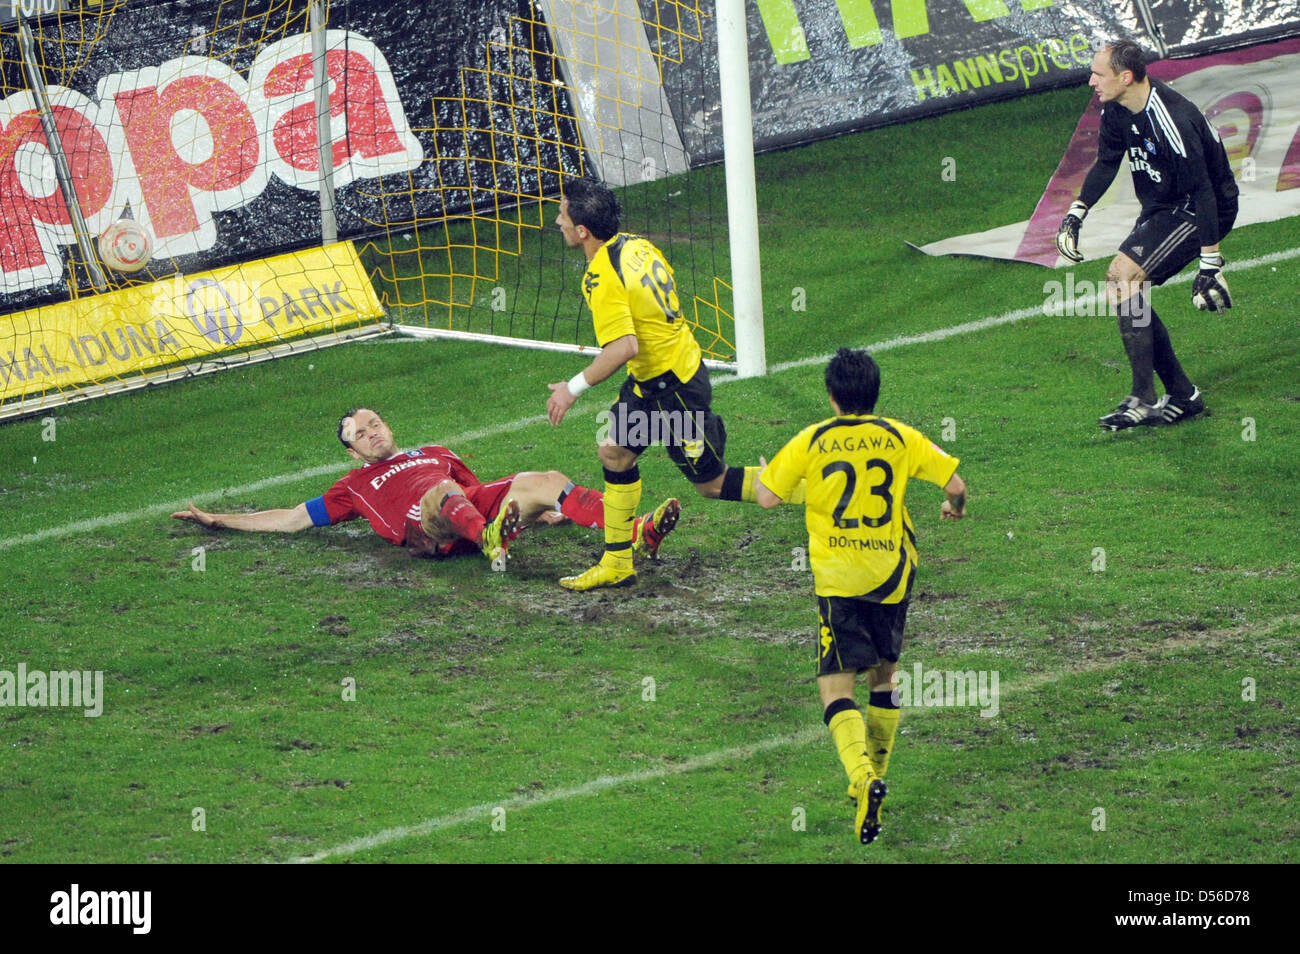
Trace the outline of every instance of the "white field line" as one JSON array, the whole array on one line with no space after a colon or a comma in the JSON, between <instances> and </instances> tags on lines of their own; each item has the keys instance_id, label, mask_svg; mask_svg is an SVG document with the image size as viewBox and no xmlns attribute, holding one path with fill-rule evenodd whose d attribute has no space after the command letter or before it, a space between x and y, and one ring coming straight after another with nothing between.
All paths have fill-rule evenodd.
<instances>
[{"instance_id":1,"label":"white field line","mask_svg":"<svg viewBox=\"0 0 1300 954\"><path fill-rule=\"evenodd\" d=\"M517 810L596 794L605 790L689 773L723 763L743 760L762 752L800 746L828 738L826 729L809 727L794 733L771 737L752 744L714 751L677 763L617 776L603 776L582 784L531 796L517 796L495 802L483 803L407 826L399 826L376 832L309 855L292 858L288 863L312 863L361 852L412 837L428 835L436 831L490 818L495 809ZM1074 675L1113 668L1119 661L1108 660L1056 672L1028 674L1018 684L1001 686L994 700L996 706L1011 693L1036 689ZM908 707L909 713L929 711L924 707Z\"/></svg>"},{"instance_id":2,"label":"white field line","mask_svg":"<svg viewBox=\"0 0 1300 954\"><path fill-rule=\"evenodd\" d=\"M791 734L771 737L753 744L715 751L677 763L617 776L603 776L585 783L533 796L518 796L491 803L483 803L408 826L393 827L309 855L292 858L288 863L312 863L336 857L355 854L390 843L489 818L494 809L517 810L596 794L607 789L684 774L723 763L747 759L760 752L799 746L826 739L825 729L809 727ZM1110 670L1121 664L1123 660L1092 660L1061 671L1028 673L1014 684L1001 685L992 703L998 706L1008 695L1035 690L1069 677ZM930 706L908 706L909 716L930 711ZM1227 633L1222 640L1240 640L1240 634ZM1195 644L1202 645L1206 641L1198 637Z\"/></svg>"},{"instance_id":3,"label":"white field line","mask_svg":"<svg viewBox=\"0 0 1300 954\"><path fill-rule=\"evenodd\" d=\"M496 809L516 810L596 794L607 789L684 774L726 762L748 758L761 752L806 744L822 737L825 730L808 728L792 734L769 738L753 744L715 751L677 763L617 776L602 776L582 784L533 796L518 796L494 802L483 803L412 825L389 828L310 855L291 859L289 863L312 863L343 855L351 855L390 843L489 818Z\"/></svg>"},{"instance_id":4,"label":"white field line","mask_svg":"<svg viewBox=\"0 0 1300 954\"><path fill-rule=\"evenodd\" d=\"M1036 316L1060 317L1071 302L1062 302L1059 310L1050 310L1044 305L1024 308L920 334L896 337L869 346L865 349L872 354L908 345L929 343L1002 325L1011 324ZM1294 248L1248 260L1230 263L1226 270L1229 274L1300 257L1300 248ZM769 373L776 373L796 368L827 363L833 355L827 354L769 366ZM1180 284L1193 281L1194 273L1188 272L1167 281L1166 285ZM1050 276L1063 275L1067 270L1044 271L1050 281L1061 280ZM735 378L721 378L715 383L722 383ZM1104 288L1104 280L1096 282Z\"/></svg>"},{"instance_id":5,"label":"white field line","mask_svg":"<svg viewBox=\"0 0 1300 954\"><path fill-rule=\"evenodd\" d=\"M274 476L226 490L211 490L134 510L106 515L42 530L16 537L0 539L0 550L36 543L49 539L90 531L186 509L190 501L202 502L226 495L244 495L280 485L342 472L350 466L348 461L341 460L336 463L321 465L286 474ZM462 433L451 438L449 444L461 444L511 431L547 420L546 415L541 414L511 422Z\"/></svg>"},{"instance_id":6,"label":"white field line","mask_svg":"<svg viewBox=\"0 0 1300 954\"><path fill-rule=\"evenodd\" d=\"M190 500L198 501L211 500L226 495L244 495L280 485L341 472L350 465L346 460L267 478L233 488L203 491L190 496L134 510L105 515L46 529L15 537L0 538L0 551L152 517L186 508ZM892 338L867 346L866 350L873 354L915 344L929 343L1049 314L1039 305L923 333ZM483 438L511 432L545 421L545 415L537 414L513 421L438 439L445 446L459 445ZM1300 257L1300 247L1230 264L1228 272L1233 273ZM825 354L769 366L769 375L828 362L833 355ZM1188 272L1171 280L1167 285L1191 281L1193 276ZM731 376L719 376L714 382L715 386L742 379Z\"/></svg>"}]
</instances>

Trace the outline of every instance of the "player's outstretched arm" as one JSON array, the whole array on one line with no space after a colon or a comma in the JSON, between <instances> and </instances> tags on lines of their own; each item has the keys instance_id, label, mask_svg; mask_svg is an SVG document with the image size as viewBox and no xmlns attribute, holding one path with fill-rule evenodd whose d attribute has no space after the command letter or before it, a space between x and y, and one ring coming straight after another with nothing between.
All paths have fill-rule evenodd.
<instances>
[{"instance_id":1,"label":"player's outstretched arm","mask_svg":"<svg viewBox=\"0 0 1300 954\"><path fill-rule=\"evenodd\" d=\"M1098 150L1098 157L1085 179L1077 198L1071 205L1059 227L1056 242L1058 250L1063 257L1074 263L1081 263L1085 257L1078 251L1079 231L1088 212L1098 202L1109 187L1119 168L1125 151L1123 141L1114 138L1103 128Z\"/></svg>"},{"instance_id":2,"label":"player's outstretched arm","mask_svg":"<svg viewBox=\"0 0 1300 954\"><path fill-rule=\"evenodd\" d=\"M588 387L601 383L615 373L619 368L637 355L639 348L636 336L628 334L608 343L586 369L569 382L556 382L548 385L552 393L547 404L548 418L553 425L559 425L579 394Z\"/></svg>"},{"instance_id":3,"label":"player's outstretched arm","mask_svg":"<svg viewBox=\"0 0 1300 954\"><path fill-rule=\"evenodd\" d=\"M305 504L301 504L292 509L269 510L250 514L215 514L202 511L191 502L188 509L171 514L173 519L195 522L209 528L218 528L249 532L277 532L292 533L307 529L313 525Z\"/></svg>"},{"instance_id":4,"label":"player's outstretched arm","mask_svg":"<svg viewBox=\"0 0 1300 954\"><path fill-rule=\"evenodd\" d=\"M946 498L941 507L941 519L959 520L966 516L965 509L967 492L965 483L960 476L954 473L944 488Z\"/></svg>"}]
</instances>

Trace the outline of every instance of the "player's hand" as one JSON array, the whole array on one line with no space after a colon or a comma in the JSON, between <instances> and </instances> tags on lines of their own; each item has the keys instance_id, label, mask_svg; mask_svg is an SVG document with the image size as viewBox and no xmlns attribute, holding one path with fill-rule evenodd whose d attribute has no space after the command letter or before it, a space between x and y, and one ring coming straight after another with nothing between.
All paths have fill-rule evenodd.
<instances>
[{"instance_id":1,"label":"player's hand","mask_svg":"<svg viewBox=\"0 0 1300 954\"><path fill-rule=\"evenodd\" d=\"M571 521L568 516L553 510L546 510L535 519L534 523L545 525L558 525Z\"/></svg>"},{"instance_id":2,"label":"player's hand","mask_svg":"<svg viewBox=\"0 0 1300 954\"><path fill-rule=\"evenodd\" d=\"M196 522L206 527L212 527L216 526L216 519L213 515L199 509L190 501L189 509L172 513L171 516L174 519Z\"/></svg>"},{"instance_id":3,"label":"player's hand","mask_svg":"<svg viewBox=\"0 0 1300 954\"><path fill-rule=\"evenodd\" d=\"M965 510L964 506L960 511L956 510L948 500L944 500L941 506L941 520L959 520L965 517Z\"/></svg>"},{"instance_id":4,"label":"player's hand","mask_svg":"<svg viewBox=\"0 0 1300 954\"><path fill-rule=\"evenodd\" d=\"M1083 256L1078 252L1078 241L1080 228L1088 210L1082 202L1075 201L1070 207L1059 228L1056 240L1057 248L1061 255L1073 262L1078 263L1084 260Z\"/></svg>"},{"instance_id":5,"label":"player's hand","mask_svg":"<svg viewBox=\"0 0 1300 954\"><path fill-rule=\"evenodd\" d=\"M1220 253L1201 254L1200 269L1193 283L1192 303L1198 310L1222 311L1232 307L1232 300L1225 280L1221 274L1226 260Z\"/></svg>"},{"instance_id":6,"label":"player's hand","mask_svg":"<svg viewBox=\"0 0 1300 954\"><path fill-rule=\"evenodd\" d=\"M552 425L558 426L571 406L575 403L576 397L570 392L567 381L548 384L552 393L547 403L547 410L549 419Z\"/></svg>"}]
</instances>

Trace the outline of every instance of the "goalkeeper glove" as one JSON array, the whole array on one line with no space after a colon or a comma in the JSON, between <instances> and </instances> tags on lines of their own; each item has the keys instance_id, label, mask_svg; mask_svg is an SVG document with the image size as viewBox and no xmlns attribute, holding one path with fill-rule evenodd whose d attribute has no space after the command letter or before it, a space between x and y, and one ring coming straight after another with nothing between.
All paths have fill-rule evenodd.
<instances>
[{"instance_id":1,"label":"goalkeeper glove","mask_svg":"<svg viewBox=\"0 0 1300 954\"><path fill-rule=\"evenodd\" d=\"M1198 310L1222 311L1232 307L1232 302L1226 282L1222 275L1222 269L1225 263L1224 257L1220 253L1201 254L1199 271L1193 283L1192 303Z\"/></svg>"},{"instance_id":2,"label":"goalkeeper glove","mask_svg":"<svg viewBox=\"0 0 1300 954\"><path fill-rule=\"evenodd\" d=\"M1060 226L1056 239L1057 247L1061 255L1075 263L1081 262L1085 259L1078 251L1077 247L1080 228L1089 208L1081 202L1076 200L1070 207Z\"/></svg>"}]
</instances>

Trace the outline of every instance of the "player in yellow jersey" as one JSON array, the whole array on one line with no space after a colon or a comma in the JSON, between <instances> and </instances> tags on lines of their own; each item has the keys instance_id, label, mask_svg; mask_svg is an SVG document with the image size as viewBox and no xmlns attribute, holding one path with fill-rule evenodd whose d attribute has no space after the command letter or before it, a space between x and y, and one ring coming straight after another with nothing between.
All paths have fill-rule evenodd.
<instances>
[{"instance_id":1,"label":"player in yellow jersey","mask_svg":"<svg viewBox=\"0 0 1300 954\"><path fill-rule=\"evenodd\" d=\"M880 390L880 370L868 353L841 348L827 367L826 383L834 416L804 429L781 450L758 477L757 503L768 508L777 506L805 477L809 554L819 609L818 686L826 722L850 780L849 794L858 801L855 829L863 845L872 842L880 831L880 808L887 791L884 780L899 718L894 676L902 645L907 608L918 561L914 528L904 503L908 480L917 477L945 488L941 519L961 519L965 514L966 487L956 470L959 463L918 431L898 421L873 414ZM858 672L867 672L871 699L865 721L853 697Z\"/></svg>"},{"instance_id":2,"label":"player in yellow jersey","mask_svg":"<svg viewBox=\"0 0 1300 954\"><path fill-rule=\"evenodd\" d=\"M576 591L634 583L633 547L653 554L650 543L632 540L633 518L642 493L637 459L651 444L663 442L673 462L704 497L753 501L757 467L728 468L723 459L726 434L722 419L711 411L711 385L700 347L683 315L672 269L658 248L644 238L619 231L620 209L613 191L589 179L567 181L557 222L569 247L582 247L589 263L582 282L584 297L592 311L595 335L602 350L586 369L567 382L552 383L547 408L551 423L558 426L581 392L611 377L626 363L628 375L603 427L607 434L597 450L605 473L605 550L600 563L578 576L561 579L561 585ZM650 524L661 536L677 522L679 502L670 499L653 513Z\"/></svg>"}]
</instances>

